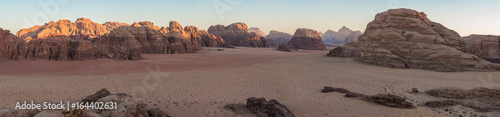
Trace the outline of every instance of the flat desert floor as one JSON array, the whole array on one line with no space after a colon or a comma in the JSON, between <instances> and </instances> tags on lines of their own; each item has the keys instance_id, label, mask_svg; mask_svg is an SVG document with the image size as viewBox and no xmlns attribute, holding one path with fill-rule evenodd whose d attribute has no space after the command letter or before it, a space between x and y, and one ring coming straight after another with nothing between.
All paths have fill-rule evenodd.
<instances>
[{"instance_id":1,"label":"flat desert floor","mask_svg":"<svg viewBox=\"0 0 500 117\"><path fill-rule=\"evenodd\" d=\"M239 115L223 108L225 104L245 103L248 97L263 97L267 99L275 99L289 108L298 117L346 116L382 116L423 116L428 117L449 115L421 105L432 98L425 95L416 95L408 93L412 88L417 88L421 91L443 87L457 87L467 89L478 87L500 86L500 72L466 72L448 73L409 69L395 69L373 66L355 62L348 58L340 58L324 57L328 51L300 51L291 53L277 51L272 48L251 48L239 47L235 49L226 49L222 51L202 51L198 53L190 54L160 55L142 55L147 59L136 61L118 61L105 59L84 61L49 61L33 60L9 62L0 62L0 107L13 108L18 101L34 101L38 102L53 101L79 101L83 98L103 88L107 88L112 93L126 93L132 95L150 107L157 107L163 109L170 115L176 117L219 116L253 116L251 115ZM392 108L345 97L340 93L321 93L322 86L330 86L342 88L363 94L372 95L388 93L406 97L416 105L417 109L404 109ZM464 113L469 113L468 109L463 109Z\"/></svg>"}]
</instances>

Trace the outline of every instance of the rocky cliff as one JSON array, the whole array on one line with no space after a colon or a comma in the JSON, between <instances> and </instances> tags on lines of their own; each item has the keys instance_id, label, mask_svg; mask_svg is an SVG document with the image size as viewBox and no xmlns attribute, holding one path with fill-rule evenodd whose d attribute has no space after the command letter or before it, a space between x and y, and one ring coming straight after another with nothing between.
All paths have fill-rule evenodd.
<instances>
[{"instance_id":1,"label":"rocky cliff","mask_svg":"<svg viewBox=\"0 0 500 117\"><path fill-rule=\"evenodd\" d=\"M236 46L257 47L269 47L270 42L258 34L249 32L248 27L246 24L239 22L241 23L235 23L228 26L220 25L210 26L208 30L209 33L218 36L222 37L226 42L231 44L232 45Z\"/></svg>"},{"instance_id":2,"label":"rocky cliff","mask_svg":"<svg viewBox=\"0 0 500 117\"><path fill-rule=\"evenodd\" d=\"M29 42L24 42L24 40L20 39L9 32L2 29L0 29L0 61L30 59L34 60L38 59L45 60L54 60L58 61L73 60L85 60L101 58L106 58L105 55L101 55L99 51L93 46L92 42L88 41L78 40L74 40L69 37L65 36L56 36L38 40L34 40Z\"/></svg>"},{"instance_id":3,"label":"rocky cliff","mask_svg":"<svg viewBox=\"0 0 500 117\"><path fill-rule=\"evenodd\" d=\"M300 28L302 29L297 29L292 38L288 43L289 45L293 46L298 49L311 50L322 50L326 49L326 47L321 39L322 39L321 34L317 31L310 29Z\"/></svg>"},{"instance_id":4,"label":"rocky cliff","mask_svg":"<svg viewBox=\"0 0 500 117\"><path fill-rule=\"evenodd\" d=\"M358 41L349 43L345 46L334 49L327 55L338 57L351 57L361 62L369 64L395 68L411 68L426 69L438 71L446 71L450 72L457 71L489 71L500 70L500 64L494 64L474 55L466 53L466 44L456 32L428 19L425 13L409 9L393 9L380 13L376 15L374 20L368 24L364 34L359 37Z\"/></svg>"},{"instance_id":5,"label":"rocky cliff","mask_svg":"<svg viewBox=\"0 0 500 117\"><path fill-rule=\"evenodd\" d=\"M467 52L469 53L485 59L491 62L500 63L500 36L486 35L469 35L471 36L464 37L464 39L467 44Z\"/></svg>"},{"instance_id":6,"label":"rocky cliff","mask_svg":"<svg viewBox=\"0 0 500 117\"><path fill-rule=\"evenodd\" d=\"M273 40L275 45L280 45L288 43L288 41L290 41L293 35L292 35L288 33L272 30L271 30L269 34L264 38Z\"/></svg>"},{"instance_id":7,"label":"rocky cliff","mask_svg":"<svg viewBox=\"0 0 500 117\"><path fill-rule=\"evenodd\" d=\"M74 39L86 39L95 38L108 33L115 28L122 26L126 26L129 24L114 22L107 22L103 24L100 24L93 22L89 19L83 18L79 18L74 23L69 20L60 20L56 22L52 21L42 26L36 26L18 31L16 35L26 41L30 41L34 39L39 39L48 38L56 36L68 36Z\"/></svg>"}]
</instances>

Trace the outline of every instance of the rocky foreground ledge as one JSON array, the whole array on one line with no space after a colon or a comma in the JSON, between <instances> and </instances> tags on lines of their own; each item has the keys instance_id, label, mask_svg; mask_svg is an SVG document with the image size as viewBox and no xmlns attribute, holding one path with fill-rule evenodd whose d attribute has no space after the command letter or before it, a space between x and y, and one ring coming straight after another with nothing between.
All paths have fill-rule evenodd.
<instances>
[{"instance_id":1,"label":"rocky foreground ledge","mask_svg":"<svg viewBox=\"0 0 500 117\"><path fill-rule=\"evenodd\" d=\"M91 109L87 110L83 109L71 109L70 111L64 110L49 110L27 109L0 109L0 117L171 117L163 111L157 108L148 108L147 104L141 103L134 100L131 96L124 93L111 94L108 90L104 88L94 94L88 96L81 101L84 102L101 102L105 103L110 102L117 102L117 109Z\"/></svg>"}]
</instances>

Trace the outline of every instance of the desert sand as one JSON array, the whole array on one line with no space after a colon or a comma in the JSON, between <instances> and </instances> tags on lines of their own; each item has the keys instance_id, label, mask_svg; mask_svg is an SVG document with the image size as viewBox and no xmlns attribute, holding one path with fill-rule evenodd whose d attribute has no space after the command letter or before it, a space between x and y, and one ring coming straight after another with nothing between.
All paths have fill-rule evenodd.
<instances>
[{"instance_id":1,"label":"desert sand","mask_svg":"<svg viewBox=\"0 0 500 117\"><path fill-rule=\"evenodd\" d=\"M119 92L131 94L151 107L157 107L164 110L170 115L175 117L214 116L254 116L252 115L239 115L223 108L225 104L244 103L248 97L263 97L267 99L275 99L289 108L298 117L344 116L423 116L427 117L452 115L441 112L442 110L428 108L420 105L433 98L423 95L416 95L408 93L412 88L417 88L422 91L443 87L457 87L467 89L478 87L500 86L500 72L456 72L452 73L410 69L395 69L362 64L347 58L334 58L325 56L331 48L324 51L315 51L281 52L271 48L253 48L239 47L235 49L226 49L222 51L203 51L192 54L158 55L142 55L145 59L137 61L119 61L102 59L98 60L78 61L53 61L31 60L7 62L0 62L0 108L13 108L18 101L79 101L84 97L94 93L100 89L106 88L111 92ZM387 93L403 96L416 105L417 109L401 109L388 107L350 98L345 98L343 93L321 93L322 86L331 86L345 88L355 92L371 95ZM458 111L470 114L471 110L463 109ZM495 113L477 113L491 116Z\"/></svg>"}]
</instances>

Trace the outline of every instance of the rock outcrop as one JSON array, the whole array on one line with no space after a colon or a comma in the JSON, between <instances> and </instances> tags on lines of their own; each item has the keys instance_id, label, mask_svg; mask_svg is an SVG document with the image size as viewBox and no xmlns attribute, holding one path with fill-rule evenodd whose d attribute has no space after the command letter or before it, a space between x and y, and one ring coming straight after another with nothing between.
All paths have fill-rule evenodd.
<instances>
[{"instance_id":1,"label":"rock outcrop","mask_svg":"<svg viewBox=\"0 0 500 117\"><path fill-rule=\"evenodd\" d=\"M1 27L0 29L0 61L15 60L24 59L23 57L24 55L22 54L26 53L24 50L25 46L24 44L25 42L21 39L12 34L11 34L9 30L3 30Z\"/></svg>"},{"instance_id":2,"label":"rock outcrop","mask_svg":"<svg viewBox=\"0 0 500 117\"><path fill-rule=\"evenodd\" d=\"M425 103L425 105L434 108L452 106L457 105L461 105L465 107L468 107L480 112L500 111L500 102L497 100L500 100L500 90L493 88L486 88L482 87L466 90L458 88L453 88L448 87L444 88L431 89L425 92L427 94L431 96L449 99L442 101L430 101Z\"/></svg>"},{"instance_id":3,"label":"rock outcrop","mask_svg":"<svg viewBox=\"0 0 500 117\"><path fill-rule=\"evenodd\" d=\"M287 44L284 44L280 45L277 49L277 50L287 52L293 52L298 50L298 49L291 45Z\"/></svg>"},{"instance_id":4,"label":"rock outcrop","mask_svg":"<svg viewBox=\"0 0 500 117\"><path fill-rule=\"evenodd\" d=\"M464 39L467 44L467 52L471 54L473 54L479 57L483 58L488 61L496 63L500 63L500 36L486 35L469 35L471 36L464 37Z\"/></svg>"},{"instance_id":5,"label":"rock outcrop","mask_svg":"<svg viewBox=\"0 0 500 117\"><path fill-rule=\"evenodd\" d=\"M297 29L294 35L290 41L287 43L292 46L293 46L298 49L311 50L322 50L326 49L326 47L321 39L322 39L321 34L317 31L311 29L307 29L303 28L301 29Z\"/></svg>"},{"instance_id":6,"label":"rock outcrop","mask_svg":"<svg viewBox=\"0 0 500 117\"><path fill-rule=\"evenodd\" d=\"M412 105L414 104L405 100L408 98L401 97L396 95L388 94L369 95L359 94L361 93L352 92L346 89L342 88L336 88L328 86L324 86L324 88L320 91L323 93L328 93L332 92L345 93L345 97L350 98L356 98L361 100L378 104L390 107L406 109L412 109L416 107Z\"/></svg>"},{"instance_id":7,"label":"rock outcrop","mask_svg":"<svg viewBox=\"0 0 500 117\"><path fill-rule=\"evenodd\" d=\"M268 101L267 102L265 98L259 98L251 97L253 98L248 98L247 101L246 105L249 110L253 113L257 114L258 116L261 115L266 115L270 117L295 117L295 116L286 106L281 104L277 101L273 99Z\"/></svg>"},{"instance_id":8,"label":"rock outcrop","mask_svg":"<svg viewBox=\"0 0 500 117\"><path fill-rule=\"evenodd\" d=\"M221 25L210 26L208 30L209 33L221 37L228 43L235 46L256 47L269 47L271 43L267 40L258 34L249 32L248 27L246 24L239 22L241 23L235 23L227 26Z\"/></svg>"},{"instance_id":9,"label":"rock outcrop","mask_svg":"<svg viewBox=\"0 0 500 117\"><path fill-rule=\"evenodd\" d=\"M26 41L30 41L34 39L40 39L52 37L57 36L67 36L71 37L75 39L86 39L95 38L108 33L115 28L122 26L126 26L129 24L114 22L107 22L103 24L100 24L93 22L89 19L83 18L79 18L73 23L69 20L60 20L56 22L52 21L42 26L36 26L26 29L22 29L17 32L17 36L23 39Z\"/></svg>"},{"instance_id":10,"label":"rock outcrop","mask_svg":"<svg viewBox=\"0 0 500 117\"><path fill-rule=\"evenodd\" d=\"M96 49L91 41L74 40L69 37L65 36L57 36L48 38L41 40L34 40L29 42L25 42L12 34L8 31L4 31L3 29L0 29L1 34L0 39L0 61L15 60L29 59L34 60L38 59L45 60L54 60L58 61L75 60L91 60L100 58L104 55L101 55L100 51Z\"/></svg>"},{"instance_id":11,"label":"rock outcrop","mask_svg":"<svg viewBox=\"0 0 500 117\"><path fill-rule=\"evenodd\" d=\"M10 60L37 59L62 61L71 60L91 60L99 58L110 58L118 60L138 60L143 59L141 54L169 54L192 53L201 49L201 47L223 47L234 48L231 44L225 42L221 37L210 34L206 31L200 30L196 27L192 26L187 26L183 29L179 22L171 21L169 27L160 28L149 21L136 22L129 26L123 26L127 24L114 23L109 22L102 25L92 22L88 19L80 18L74 24L67 20L61 20L57 22L50 22L42 27L36 26L34 28L22 30L17 33L22 37L26 37L30 41L26 42L13 35L8 31L1 30L0 57L0 61Z\"/></svg>"},{"instance_id":12,"label":"rock outcrop","mask_svg":"<svg viewBox=\"0 0 500 117\"><path fill-rule=\"evenodd\" d=\"M413 68L452 72L455 71L491 71L500 70L500 64L494 64L474 55L466 53L466 44L456 32L428 19L425 13L409 9L393 9L377 14L374 20L368 24L365 33L359 37L358 41L349 43L344 47L339 47L331 51L327 56L342 57L351 57L361 62L369 64L395 68Z\"/></svg>"},{"instance_id":13,"label":"rock outcrop","mask_svg":"<svg viewBox=\"0 0 500 117\"><path fill-rule=\"evenodd\" d=\"M360 31L353 31L350 29L344 26L336 32L331 30L327 30L323 35L322 33L322 39L325 44L340 44L342 45L350 42L357 41L358 37L363 33Z\"/></svg>"},{"instance_id":14,"label":"rock outcrop","mask_svg":"<svg viewBox=\"0 0 500 117\"><path fill-rule=\"evenodd\" d=\"M256 27L250 27L249 30L249 32L253 32L258 34L263 37L266 37L266 34L258 28Z\"/></svg>"},{"instance_id":15,"label":"rock outcrop","mask_svg":"<svg viewBox=\"0 0 500 117\"><path fill-rule=\"evenodd\" d=\"M283 32L272 30L271 30L269 34L264 38L273 40L275 45L279 45L286 44L290 41L293 35Z\"/></svg>"}]
</instances>

